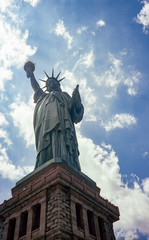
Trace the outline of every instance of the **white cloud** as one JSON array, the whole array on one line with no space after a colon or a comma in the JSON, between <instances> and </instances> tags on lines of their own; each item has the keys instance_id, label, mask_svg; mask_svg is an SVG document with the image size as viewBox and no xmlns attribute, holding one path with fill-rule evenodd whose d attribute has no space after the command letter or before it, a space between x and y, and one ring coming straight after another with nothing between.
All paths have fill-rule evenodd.
<instances>
[{"instance_id":1,"label":"white cloud","mask_svg":"<svg viewBox=\"0 0 149 240\"><path fill-rule=\"evenodd\" d=\"M79 82L80 86L80 92L83 99L83 103L85 108L84 117L86 121L92 121L92 122L97 120L97 117L95 113L96 107L97 109L96 103L97 99L94 92L94 89L93 89L87 85L87 79L85 78L81 78Z\"/></svg>"},{"instance_id":2,"label":"white cloud","mask_svg":"<svg viewBox=\"0 0 149 240\"><path fill-rule=\"evenodd\" d=\"M105 22L102 20L98 20L96 23L96 24L98 27L102 27L105 26Z\"/></svg>"},{"instance_id":3,"label":"white cloud","mask_svg":"<svg viewBox=\"0 0 149 240\"><path fill-rule=\"evenodd\" d=\"M0 174L1 174L3 178L5 178L9 179L13 181L14 180L18 180L24 176L26 175L33 170L33 166L26 166L22 167L18 166L15 166L9 158L7 154L6 148L3 148L1 144L0 145Z\"/></svg>"},{"instance_id":4,"label":"white cloud","mask_svg":"<svg viewBox=\"0 0 149 240\"><path fill-rule=\"evenodd\" d=\"M138 235L136 230L127 230L129 229L125 230L121 229L120 230L119 229L117 233L116 236L117 234L117 239L121 239L121 238L125 240L133 240L138 239L139 235Z\"/></svg>"},{"instance_id":5,"label":"white cloud","mask_svg":"<svg viewBox=\"0 0 149 240\"><path fill-rule=\"evenodd\" d=\"M78 137L80 152L80 160L82 171L83 172L97 183L97 184L101 189L101 196L108 199L114 204L119 207L120 211L120 220L114 224L114 227L116 234L118 240L121 236L126 240L132 240L137 239L138 235L138 231L143 234L149 234L149 230L148 226L149 218L148 211L149 213L149 198L148 194L149 180L143 181L144 191L140 186L137 181L138 177L134 178L132 175L131 182L134 185L130 188L128 187L128 183L124 184L122 180L122 175L120 174L120 170L118 158L113 150L111 145L107 145L103 143L99 146L95 145L92 140L84 137L78 132Z\"/></svg>"},{"instance_id":6,"label":"white cloud","mask_svg":"<svg viewBox=\"0 0 149 240\"><path fill-rule=\"evenodd\" d=\"M143 180L142 184L144 192L149 196L149 178L147 178Z\"/></svg>"},{"instance_id":7,"label":"white cloud","mask_svg":"<svg viewBox=\"0 0 149 240\"><path fill-rule=\"evenodd\" d=\"M5 16L8 22L11 22L11 26L14 22L18 27L19 24L23 22L23 18L22 15L20 19L20 17L18 13L18 12L20 5L21 4L17 4L15 0L1 0L0 2L0 6L1 16L5 17L3 16Z\"/></svg>"},{"instance_id":8,"label":"white cloud","mask_svg":"<svg viewBox=\"0 0 149 240\"><path fill-rule=\"evenodd\" d=\"M114 56L113 54L109 53L109 62L110 64L109 69L104 72L100 77L100 86L101 84L106 87L105 88L104 90L106 99L107 98L111 98L115 96L116 96L118 87L123 85L127 87L127 92L128 94L133 96L137 94L138 92L138 85L140 80L142 76L140 72L135 72L137 71L132 70L132 66L128 66L128 67L126 70L123 64L122 60ZM126 56L124 55L123 55L120 53L121 56Z\"/></svg>"},{"instance_id":9,"label":"white cloud","mask_svg":"<svg viewBox=\"0 0 149 240\"><path fill-rule=\"evenodd\" d=\"M10 139L6 130L4 129L6 125L7 127L8 123L8 122L5 117L1 112L0 114L0 139L3 139L4 140L4 144L5 142L8 146L12 144L11 140Z\"/></svg>"},{"instance_id":10,"label":"white cloud","mask_svg":"<svg viewBox=\"0 0 149 240\"><path fill-rule=\"evenodd\" d=\"M118 86L123 82L123 78L124 72L123 74L122 68L123 64L121 60L115 57L113 54L109 53L109 62L110 64L109 69L104 72L100 77L101 81L100 82L101 85L101 82L104 87L105 85L105 97L107 98L111 98L115 96L116 95Z\"/></svg>"},{"instance_id":11,"label":"white cloud","mask_svg":"<svg viewBox=\"0 0 149 240\"><path fill-rule=\"evenodd\" d=\"M87 31L87 27L85 26L82 27L77 29L77 33L80 34L85 31Z\"/></svg>"},{"instance_id":12,"label":"white cloud","mask_svg":"<svg viewBox=\"0 0 149 240\"><path fill-rule=\"evenodd\" d=\"M12 118L15 126L19 128L19 135L24 137L24 139L26 142L27 146L34 144L34 140L33 125L33 109L34 107L32 102L34 101L31 98L30 101L27 103L26 103L22 101L20 96L18 96L15 101L15 102L10 105L10 110L11 108L10 115Z\"/></svg>"},{"instance_id":13,"label":"white cloud","mask_svg":"<svg viewBox=\"0 0 149 240\"><path fill-rule=\"evenodd\" d=\"M0 15L0 27L1 31L0 46L0 71L1 73L0 90L4 92L4 88L5 82L12 79L13 73L11 69L12 66L19 67L21 67L26 59L30 56L34 54L36 51L36 47L33 47L33 48L29 45L27 45L27 41L29 34L27 30L23 33L20 27L19 26L19 20L18 22L19 17L20 16L13 12L15 12L16 6L12 3L14 3L14 1L6 2L2 1L0 4L0 8L4 13ZM6 11L7 14L5 14L5 11ZM13 21L15 21L15 25L14 23ZM11 17L11 22L10 20Z\"/></svg>"},{"instance_id":14,"label":"white cloud","mask_svg":"<svg viewBox=\"0 0 149 240\"><path fill-rule=\"evenodd\" d=\"M9 137L7 132L6 131L6 130L0 128L0 139L4 139L4 141L7 145L11 145L12 143Z\"/></svg>"},{"instance_id":15,"label":"white cloud","mask_svg":"<svg viewBox=\"0 0 149 240\"><path fill-rule=\"evenodd\" d=\"M1 0L0 3L0 9L3 13L4 12L10 7L11 7L14 2L14 0Z\"/></svg>"},{"instance_id":16,"label":"white cloud","mask_svg":"<svg viewBox=\"0 0 149 240\"><path fill-rule=\"evenodd\" d=\"M117 114L113 117L112 118L110 121L104 122L102 120L101 126L103 126L107 132L112 130L116 128L124 128L128 127L127 128L131 125L136 124L137 121L135 117L132 115L125 113L121 114Z\"/></svg>"},{"instance_id":17,"label":"white cloud","mask_svg":"<svg viewBox=\"0 0 149 240\"><path fill-rule=\"evenodd\" d=\"M128 86L128 94L130 95L134 95L134 97L137 93L137 91L134 87L135 83L137 85L139 83L140 79L142 76L140 72L137 72L133 71L130 73L132 73L130 77L129 77L124 81L124 85Z\"/></svg>"},{"instance_id":18,"label":"white cloud","mask_svg":"<svg viewBox=\"0 0 149 240\"><path fill-rule=\"evenodd\" d=\"M134 96L138 93L137 92L134 88L128 88L128 94Z\"/></svg>"},{"instance_id":19,"label":"white cloud","mask_svg":"<svg viewBox=\"0 0 149 240\"><path fill-rule=\"evenodd\" d=\"M74 57L78 55L78 51L74 51L72 55Z\"/></svg>"},{"instance_id":20,"label":"white cloud","mask_svg":"<svg viewBox=\"0 0 149 240\"><path fill-rule=\"evenodd\" d=\"M4 65L3 66L7 68L13 65L19 67L21 67L28 55L32 55L36 52L36 48L31 48L31 46L27 45L26 42L28 38L28 31L25 31L25 33L22 33L21 30L10 25L9 23L5 22L5 20L1 15L0 20L0 25L1 33L0 44L1 48L0 49L0 54L1 56L0 63Z\"/></svg>"},{"instance_id":21,"label":"white cloud","mask_svg":"<svg viewBox=\"0 0 149 240\"><path fill-rule=\"evenodd\" d=\"M124 56L127 55L127 50L126 49L122 49L124 50L120 51L120 55Z\"/></svg>"},{"instance_id":22,"label":"white cloud","mask_svg":"<svg viewBox=\"0 0 149 240\"><path fill-rule=\"evenodd\" d=\"M143 26L143 31L146 33L148 33L149 25L149 2L145 0L141 1L143 2L140 2L144 4L141 10L135 19L137 23L142 24Z\"/></svg>"},{"instance_id":23,"label":"white cloud","mask_svg":"<svg viewBox=\"0 0 149 240\"><path fill-rule=\"evenodd\" d=\"M141 77L140 73L133 70L129 65L127 71L125 71L122 60L116 57L110 53L108 54L109 60L108 65L108 69L100 75L97 75L93 70L95 60L94 49L91 49L90 51L80 55L77 51L77 59L73 66L72 71L68 70L64 72L64 76L68 79L70 79L69 84L67 83L65 87L67 91L71 94L72 90L76 84L80 83L80 89L81 95L85 109L85 120L88 121L97 121L97 120L101 122L104 118L108 116L108 109L111 103L109 99L116 96L118 87L125 85L127 88L127 93L132 96L137 94L137 86L139 83ZM124 126L121 119L121 127ZM125 125L128 124L125 119ZM81 70L83 74L80 74ZM120 118L119 120L119 126L120 124ZM65 83L62 84L65 85Z\"/></svg>"},{"instance_id":24,"label":"white cloud","mask_svg":"<svg viewBox=\"0 0 149 240\"><path fill-rule=\"evenodd\" d=\"M72 48L71 44L72 45L73 38L69 33L68 31L67 33L66 27L65 29L64 22L62 20L58 20L60 21L56 24L55 33L57 36L61 36L66 40L68 45L68 49L71 49Z\"/></svg>"},{"instance_id":25,"label":"white cloud","mask_svg":"<svg viewBox=\"0 0 149 240\"><path fill-rule=\"evenodd\" d=\"M145 157L149 155L149 152L144 152L143 155L143 157Z\"/></svg>"},{"instance_id":26,"label":"white cloud","mask_svg":"<svg viewBox=\"0 0 149 240\"><path fill-rule=\"evenodd\" d=\"M120 72L121 74L121 68L123 65L122 61L114 56L113 54L109 53L109 59L112 64L113 64L115 73L118 75Z\"/></svg>"},{"instance_id":27,"label":"white cloud","mask_svg":"<svg viewBox=\"0 0 149 240\"><path fill-rule=\"evenodd\" d=\"M8 122L5 117L1 112L0 115L0 126L7 125L8 125Z\"/></svg>"},{"instance_id":28,"label":"white cloud","mask_svg":"<svg viewBox=\"0 0 149 240\"><path fill-rule=\"evenodd\" d=\"M24 0L24 2L30 3L32 7L38 6L36 5L41 1L39 0Z\"/></svg>"},{"instance_id":29,"label":"white cloud","mask_svg":"<svg viewBox=\"0 0 149 240\"><path fill-rule=\"evenodd\" d=\"M69 93L71 96L73 88L78 84L77 78L75 76L73 72L73 71L66 70L63 75L69 80L67 83L65 81L63 85L65 86L65 91Z\"/></svg>"},{"instance_id":30,"label":"white cloud","mask_svg":"<svg viewBox=\"0 0 149 240\"><path fill-rule=\"evenodd\" d=\"M102 195L105 197L113 197L114 198L113 194L110 195L111 191L115 191L119 188L119 184L121 184L121 177L119 173L119 170L118 159L113 150L111 146L112 145L107 145L103 143L99 146L95 145L91 139L83 137L80 133L81 132L77 132L78 139L80 152L80 160L82 171L90 177L96 182L97 182L98 186L101 187Z\"/></svg>"},{"instance_id":31,"label":"white cloud","mask_svg":"<svg viewBox=\"0 0 149 240\"><path fill-rule=\"evenodd\" d=\"M87 121L97 121L101 122L104 119L108 117L108 110L111 104L110 98L111 98L116 96L118 87L125 85L127 89L128 94L135 95L137 92L137 86L139 83L141 74L137 72L133 71L131 66L129 66L126 72L122 60L116 57L110 53L108 55L109 59L108 64L108 70L104 72L99 75L94 70L94 64L95 60L94 49L89 50L91 51L83 53L79 57L79 51L75 53L76 61L73 66L72 71L67 70L62 74L69 80L65 85L66 81L63 82L63 86L65 86L65 90L71 95L73 88L79 83L80 87L80 91L82 100L85 107L84 120ZM121 119L121 128L123 124ZM104 123L104 126L106 126L107 123ZM126 123L128 122L124 122L126 127ZM120 119L119 124L120 126Z\"/></svg>"},{"instance_id":32,"label":"white cloud","mask_svg":"<svg viewBox=\"0 0 149 240\"><path fill-rule=\"evenodd\" d=\"M8 134L5 128L9 124L5 117L1 112L0 115L0 139L4 141L3 142L7 144L7 148L2 146L2 142L1 140L0 147L0 175L4 178L6 178L12 180L17 180L21 178L26 175L33 170L33 166L16 166L10 159L7 153L8 147L13 144L12 143ZM12 106L11 106L14 112L12 114L13 119L15 122L15 117L19 117L18 118L16 121L16 126L19 121L22 117L24 123L25 123L26 117L26 109L29 113L29 108L30 107L26 108L20 104L23 108L24 109L19 110L17 109L15 104L13 105L12 103ZM24 124L24 131L28 131L26 133L26 140L28 144L30 143L29 141L30 139L28 135L31 130L28 126L30 125L27 123L29 125L27 126ZM20 127L21 123L19 126ZM21 129L20 132L21 134Z\"/></svg>"},{"instance_id":33,"label":"white cloud","mask_svg":"<svg viewBox=\"0 0 149 240\"><path fill-rule=\"evenodd\" d=\"M87 68L95 66L94 65L94 60L95 58L93 50L92 50L87 54L85 54L82 58L82 64L86 66Z\"/></svg>"},{"instance_id":34,"label":"white cloud","mask_svg":"<svg viewBox=\"0 0 149 240\"><path fill-rule=\"evenodd\" d=\"M91 31L91 33L94 37L96 35L94 31Z\"/></svg>"},{"instance_id":35,"label":"white cloud","mask_svg":"<svg viewBox=\"0 0 149 240\"><path fill-rule=\"evenodd\" d=\"M117 200L117 204L122 207L121 208L121 220L115 224L116 228L121 229L123 229L123 236L129 232L135 234L133 233L137 234L137 230L143 234L149 234L148 224L149 220L148 212L149 210L149 198L146 193L143 192L141 188L136 181L133 184L133 188L131 189L126 186L123 190L121 188L120 194ZM140 206L140 202L143 207L141 209ZM129 239L136 239L134 238L126 238Z\"/></svg>"},{"instance_id":36,"label":"white cloud","mask_svg":"<svg viewBox=\"0 0 149 240\"><path fill-rule=\"evenodd\" d=\"M97 76L95 72L91 72L91 75L93 79L94 79L98 86L101 86L102 85L101 78L98 74Z\"/></svg>"},{"instance_id":37,"label":"white cloud","mask_svg":"<svg viewBox=\"0 0 149 240\"><path fill-rule=\"evenodd\" d=\"M91 49L90 52L84 54L80 56L80 57L76 63L73 68L73 71L76 71L77 68L82 65L86 67L87 69L94 66L94 63L95 57L93 49Z\"/></svg>"},{"instance_id":38,"label":"white cloud","mask_svg":"<svg viewBox=\"0 0 149 240\"><path fill-rule=\"evenodd\" d=\"M0 86L0 90L3 91L4 91L4 87L5 83L7 80L11 80L13 75L13 72L9 69L7 67L3 66L2 67L0 66L1 77Z\"/></svg>"}]
</instances>

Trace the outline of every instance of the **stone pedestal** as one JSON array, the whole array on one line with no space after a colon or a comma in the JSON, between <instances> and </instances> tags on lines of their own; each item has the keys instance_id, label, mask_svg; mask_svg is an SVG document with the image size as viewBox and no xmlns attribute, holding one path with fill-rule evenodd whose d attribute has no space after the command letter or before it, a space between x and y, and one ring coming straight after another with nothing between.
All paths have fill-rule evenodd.
<instances>
[{"instance_id":1,"label":"stone pedestal","mask_svg":"<svg viewBox=\"0 0 149 240\"><path fill-rule=\"evenodd\" d=\"M62 163L55 163L49 164L47 163L18 182L12 190L12 198L0 205L0 240L28 240L32 239L37 240L71 240L69 239L78 240L82 240L86 239L91 240L114 240L115 238L113 230L113 223L119 219L119 212L118 208L100 196L100 189L97 187L95 182L82 173L78 173L68 166Z\"/></svg>"}]
</instances>

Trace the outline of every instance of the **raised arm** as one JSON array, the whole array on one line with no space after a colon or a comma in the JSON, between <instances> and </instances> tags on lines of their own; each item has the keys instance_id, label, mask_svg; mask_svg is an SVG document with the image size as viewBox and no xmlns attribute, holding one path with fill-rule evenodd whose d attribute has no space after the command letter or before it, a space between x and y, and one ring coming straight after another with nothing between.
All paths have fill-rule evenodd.
<instances>
[{"instance_id":1,"label":"raised arm","mask_svg":"<svg viewBox=\"0 0 149 240\"><path fill-rule=\"evenodd\" d=\"M36 92L40 87L35 77L33 72L32 72L29 68L26 72L27 77L30 78L31 85L34 91Z\"/></svg>"},{"instance_id":2,"label":"raised arm","mask_svg":"<svg viewBox=\"0 0 149 240\"><path fill-rule=\"evenodd\" d=\"M30 61L29 61L24 65L24 69L26 73L26 75L29 79L30 78L31 85L34 91L36 92L40 87L35 77L33 72L35 68L35 65Z\"/></svg>"}]
</instances>

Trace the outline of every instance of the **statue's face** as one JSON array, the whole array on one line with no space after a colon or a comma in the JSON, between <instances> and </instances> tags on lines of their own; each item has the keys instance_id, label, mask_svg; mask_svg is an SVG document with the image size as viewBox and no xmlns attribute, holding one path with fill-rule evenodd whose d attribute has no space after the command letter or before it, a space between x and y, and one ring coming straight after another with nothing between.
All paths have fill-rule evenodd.
<instances>
[{"instance_id":1,"label":"statue's face","mask_svg":"<svg viewBox=\"0 0 149 240\"><path fill-rule=\"evenodd\" d=\"M47 91L49 92L56 91L60 91L60 87L59 83L55 80L54 80L51 78L52 79L48 79L47 82L46 87L47 85Z\"/></svg>"}]
</instances>

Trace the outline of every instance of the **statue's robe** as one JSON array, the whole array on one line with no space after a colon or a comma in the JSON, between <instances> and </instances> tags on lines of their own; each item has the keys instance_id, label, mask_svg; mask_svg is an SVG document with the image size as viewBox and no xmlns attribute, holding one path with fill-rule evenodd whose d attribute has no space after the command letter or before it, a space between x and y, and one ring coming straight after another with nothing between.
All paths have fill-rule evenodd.
<instances>
[{"instance_id":1,"label":"statue's robe","mask_svg":"<svg viewBox=\"0 0 149 240\"><path fill-rule=\"evenodd\" d=\"M37 158L35 168L37 168L48 161L55 162L63 162L67 164L76 170L80 171L80 165L78 159L79 153L78 146L74 124L80 122L83 116L84 110L82 103L80 108L77 112L77 106L73 105L70 110L71 98L66 92L54 91L48 94L43 92L40 87L34 94L34 101L36 105L34 113L34 124L35 138L37 154Z\"/></svg>"}]
</instances>

